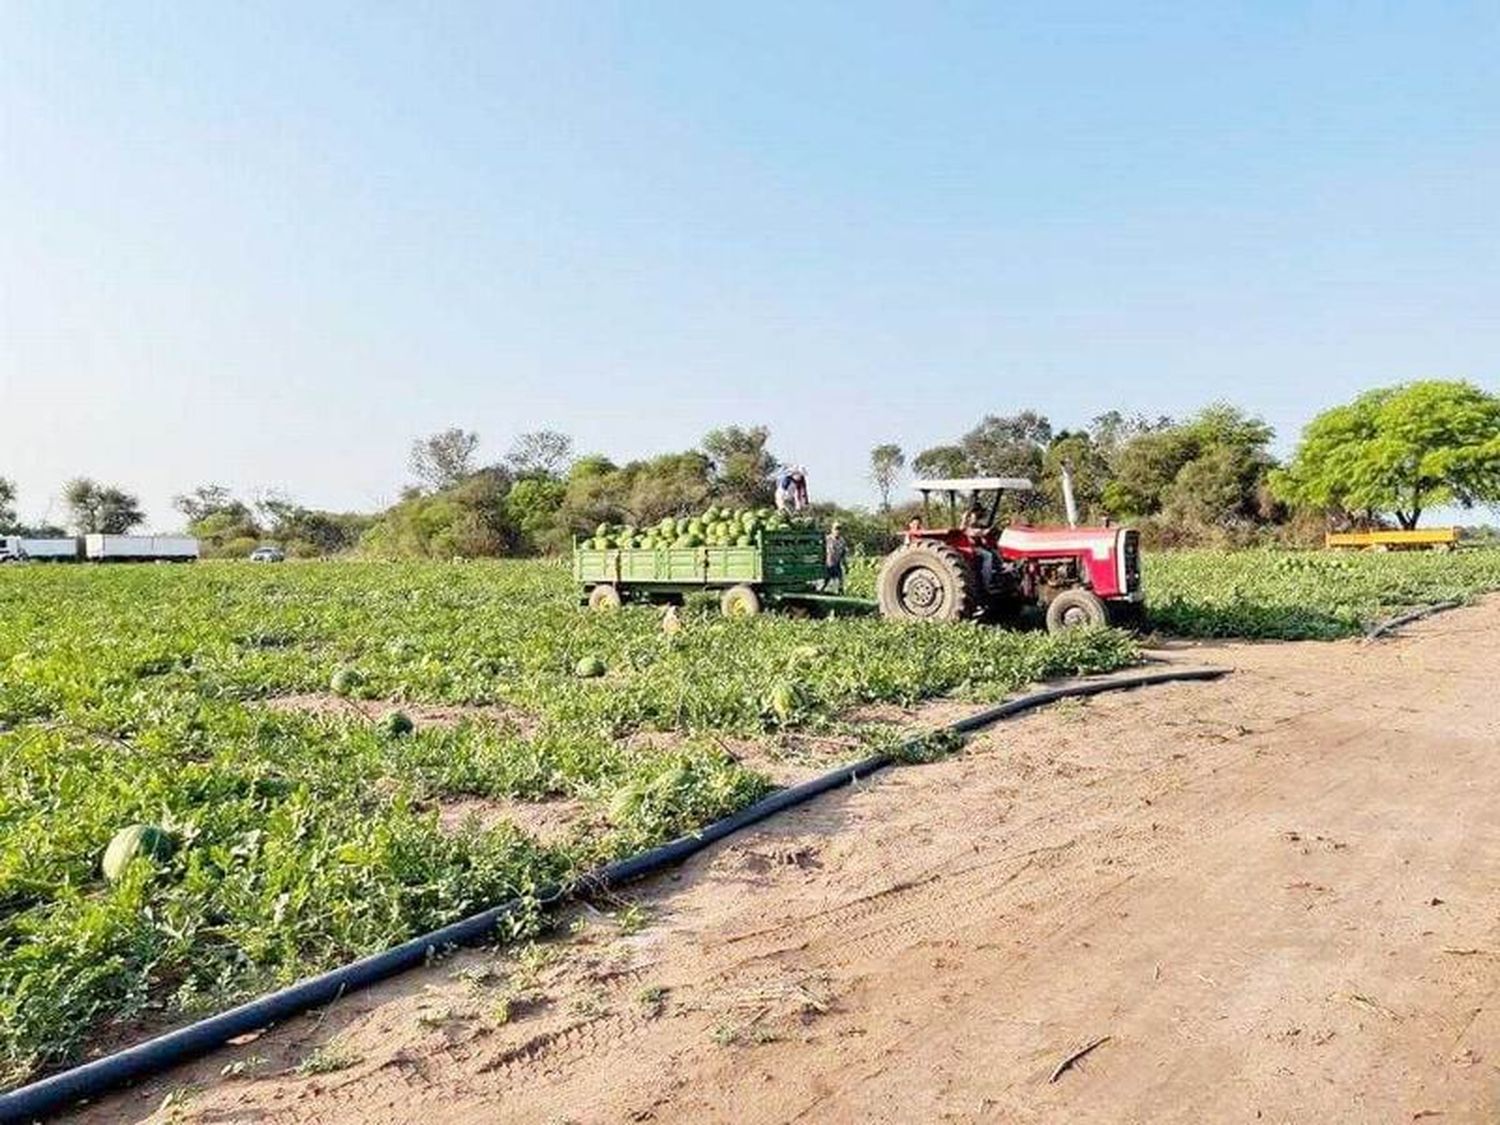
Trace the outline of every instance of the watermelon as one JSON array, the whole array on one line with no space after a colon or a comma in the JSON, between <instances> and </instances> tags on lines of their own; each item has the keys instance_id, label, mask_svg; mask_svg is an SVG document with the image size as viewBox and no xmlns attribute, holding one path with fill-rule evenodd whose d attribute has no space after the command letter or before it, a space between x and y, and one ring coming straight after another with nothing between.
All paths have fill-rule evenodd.
<instances>
[{"instance_id":1,"label":"watermelon","mask_svg":"<svg viewBox=\"0 0 1500 1125\"><path fill-rule=\"evenodd\" d=\"M357 669L347 666L342 666L333 673L330 682L330 689L336 696L347 697L354 695L362 685L363 677Z\"/></svg>"},{"instance_id":2,"label":"watermelon","mask_svg":"<svg viewBox=\"0 0 1500 1125\"><path fill-rule=\"evenodd\" d=\"M377 729L386 736L393 737L400 737L412 733L415 728L413 721L406 713L398 709L386 712L381 718Z\"/></svg>"},{"instance_id":3,"label":"watermelon","mask_svg":"<svg viewBox=\"0 0 1500 1125\"><path fill-rule=\"evenodd\" d=\"M169 859L173 850L173 841L171 835L161 828L154 825L136 823L117 832L108 845L101 862L103 873L110 882L118 881L125 872L132 860L142 856L160 862Z\"/></svg>"},{"instance_id":4,"label":"watermelon","mask_svg":"<svg viewBox=\"0 0 1500 1125\"><path fill-rule=\"evenodd\" d=\"M774 685L767 699L767 708L778 720L785 722L793 716L800 704L800 694L795 684L787 681L782 681Z\"/></svg>"},{"instance_id":5,"label":"watermelon","mask_svg":"<svg viewBox=\"0 0 1500 1125\"><path fill-rule=\"evenodd\" d=\"M588 656L579 659L575 666L575 675L579 678L599 678L606 674L606 667L604 662L597 657Z\"/></svg>"}]
</instances>

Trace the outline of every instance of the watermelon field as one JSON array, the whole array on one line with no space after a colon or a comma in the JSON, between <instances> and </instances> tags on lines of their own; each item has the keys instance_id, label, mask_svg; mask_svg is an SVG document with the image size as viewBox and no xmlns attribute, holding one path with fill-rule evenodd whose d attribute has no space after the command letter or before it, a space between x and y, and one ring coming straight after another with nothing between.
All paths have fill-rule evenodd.
<instances>
[{"instance_id":1,"label":"watermelon field","mask_svg":"<svg viewBox=\"0 0 1500 1125\"><path fill-rule=\"evenodd\" d=\"M669 635L649 607L596 616L580 612L566 569L546 562L408 565L351 562L318 564L10 568L0 572L0 1079L6 1087L79 1058L84 1044L121 1044L536 889L569 871L679 835L757 799L771 783L754 764L813 749L848 761L896 738L891 726L841 718L862 703L908 704L940 693L990 700L1033 680L1116 667L1135 659L1134 642L1118 632L1053 638L970 627L936 630L863 619L814 621L769 617L727 622L705 607L688 607L681 631ZM108 880L101 861L113 838L134 823L161 829L112 865ZM562 833L530 832L531 812L562 806L572 812ZM455 819L452 811L475 807L517 815ZM326 704L308 709L272 706L289 698ZM444 722L412 718L443 707Z\"/></svg>"},{"instance_id":2,"label":"watermelon field","mask_svg":"<svg viewBox=\"0 0 1500 1125\"><path fill-rule=\"evenodd\" d=\"M824 767L891 745L899 729L873 720L871 704L909 705L936 695L990 701L1039 679L1118 668L1138 659L1135 639L1114 631L1065 634L894 624L874 618L721 620L710 602L687 607L674 634L649 607L581 613L566 568L553 562L486 563L23 567L0 570L0 1084L10 1086L83 1057L85 1047L117 1046L544 886L569 873L678 835L754 801L773 785L769 764L800 758ZM1338 637L1399 608L1500 587L1500 551L1440 556L1186 552L1147 558L1154 621L1185 636ZM530 911L499 939L525 937L539 922ZM565 812L559 830L539 831L537 812ZM874 579L865 563L850 575L854 592Z\"/></svg>"}]
</instances>

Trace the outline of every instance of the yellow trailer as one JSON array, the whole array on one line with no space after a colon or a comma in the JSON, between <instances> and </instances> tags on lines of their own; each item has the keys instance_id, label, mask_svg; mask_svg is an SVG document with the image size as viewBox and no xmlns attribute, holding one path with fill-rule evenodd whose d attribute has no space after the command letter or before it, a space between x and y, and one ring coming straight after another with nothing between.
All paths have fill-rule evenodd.
<instances>
[{"instance_id":1,"label":"yellow trailer","mask_svg":"<svg viewBox=\"0 0 1500 1125\"><path fill-rule=\"evenodd\" d=\"M1380 530L1355 532L1329 533L1325 534L1325 549L1387 550L1450 550L1456 547L1460 539L1459 529L1454 527L1407 530Z\"/></svg>"}]
</instances>

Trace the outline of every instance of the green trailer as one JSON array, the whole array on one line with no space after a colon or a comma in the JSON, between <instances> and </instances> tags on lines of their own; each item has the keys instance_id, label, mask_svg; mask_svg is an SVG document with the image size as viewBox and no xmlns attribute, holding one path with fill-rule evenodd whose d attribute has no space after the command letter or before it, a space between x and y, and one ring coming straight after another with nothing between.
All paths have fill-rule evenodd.
<instances>
[{"instance_id":1,"label":"green trailer","mask_svg":"<svg viewBox=\"0 0 1500 1125\"><path fill-rule=\"evenodd\" d=\"M634 548L597 548L591 540L574 541L574 576L581 589L583 603L596 610L614 609L624 602L680 603L687 594L719 590L721 608L726 616L749 616L773 606L820 610L865 607L861 601L824 593L824 535L813 527L759 531L753 545Z\"/></svg>"}]
</instances>

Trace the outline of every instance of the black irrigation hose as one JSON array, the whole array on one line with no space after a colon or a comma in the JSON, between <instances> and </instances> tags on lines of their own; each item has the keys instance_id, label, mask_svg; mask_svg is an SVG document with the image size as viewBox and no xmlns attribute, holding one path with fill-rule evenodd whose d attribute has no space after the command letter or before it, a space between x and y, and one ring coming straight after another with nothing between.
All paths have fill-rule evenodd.
<instances>
[{"instance_id":1,"label":"black irrigation hose","mask_svg":"<svg viewBox=\"0 0 1500 1125\"><path fill-rule=\"evenodd\" d=\"M307 1010L334 1002L345 994L424 963L446 948L481 942L493 936L498 925L523 905L524 900L514 899L401 944L136 1045L0 1095L0 1122L32 1121L75 1102L100 1095L127 1082L144 1078ZM610 864L563 886L548 888L536 897L543 906L627 883L675 865L733 833L898 762L899 752L878 754L778 792L687 837ZM938 729L956 735L970 733L1012 715L1064 699L1173 681L1214 679L1230 671L1225 667L1154 670L1048 688L1022 696Z\"/></svg>"},{"instance_id":2,"label":"black irrigation hose","mask_svg":"<svg viewBox=\"0 0 1500 1125\"><path fill-rule=\"evenodd\" d=\"M1368 641L1375 640L1396 629L1426 617L1448 610L1459 608L1463 603L1457 600L1449 600L1421 607L1376 624L1366 631L1364 640Z\"/></svg>"}]
</instances>

